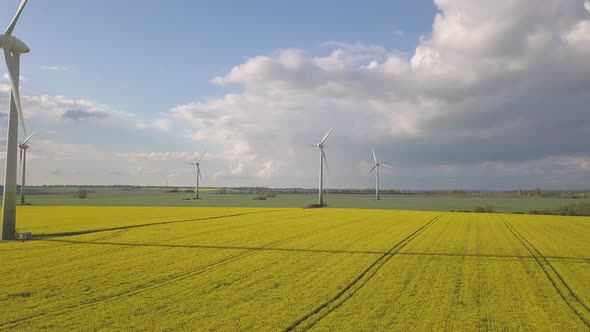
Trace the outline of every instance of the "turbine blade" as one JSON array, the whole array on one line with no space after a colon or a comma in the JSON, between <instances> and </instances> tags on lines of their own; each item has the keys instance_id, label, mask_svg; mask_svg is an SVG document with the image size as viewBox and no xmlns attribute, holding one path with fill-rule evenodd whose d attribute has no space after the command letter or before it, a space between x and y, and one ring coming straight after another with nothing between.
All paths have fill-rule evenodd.
<instances>
[{"instance_id":1,"label":"turbine blade","mask_svg":"<svg viewBox=\"0 0 590 332\"><path fill-rule=\"evenodd\" d=\"M23 153L23 148L19 146L19 158L21 167L18 167L22 169L22 165Z\"/></svg>"},{"instance_id":2,"label":"turbine blade","mask_svg":"<svg viewBox=\"0 0 590 332\"><path fill-rule=\"evenodd\" d=\"M373 166L369 171L368 174L370 174L377 166L377 164L376 164L374 165Z\"/></svg>"},{"instance_id":3,"label":"turbine blade","mask_svg":"<svg viewBox=\"0 0 590 332\"><path fill-rule=\"evenodd\" d=\"M333 130L333 128L331 128L326 134L320 142L319 144L323 144L325 140L326 140Z\"/></svg>"},{"instance_id":4,"label":"turbine blade","mask_svg":"<svg viewBox=\"0 0 590 332\"><path fill-rule=\"evenodd\" d=\"M372 151L375 164L377 164L377 161L374 149L372 146Z\"/></svg>"},{"instance_id":5,"label":"turbine blade","mask_svg":"<svg viewBox=\"0 0 590 332\"><path fill-rule=\"evenodd\" d=\"M381 163L380 165L385 167L393 169L393 167L386 164Z\"/></svg>"},{"instance_id":6,"label":"turbine blade","mask_svg":"<svg viewBox=\"0 0 590 332\"><path fill-rule=\"evenodd\" d=\"M7 29L5 33L7 35L11 35L21 14L28 0L22 0L13 19Z\"/></svg>"},{"instance_id":7,"label":"turbine blade","mask_svg":"<svg viewBox=\"0 0 590 332\"><path fill-rule=\"evenodd\" d=\"M206 152L203 152L200 157L197 161L198 164L203 158Z\"/></svg>"},{"instance_id":8,"label":"turbine blade","mask_svg":"<svg viewBox=\"0 0 590 332\"><path fill-rule=\"evenodd\" d=\"M314 147L318 147L317 146L316 144L306 144L306 146Z\"/></svg>"},{"instance_id":9,"label":"turbine blade","mask_svg":"<svg viewBox=\"0 0 590 332\"><path fill-rule=\"evenodd\" d=\"M22 145L26 144L35 134L38 130L36 130L28 136L21 144Z\"/></svg>"},{"instance_id":10,"label":"turbine blade","mask_svg":"<svg viewBox=\"0 0 590 332\"><path fill-rule=\"evenodd\" d=\"M321 149L321 156L323 160L327 170L329 169L327 160L323 149Z\"/></svg>"},{"instance_id":11,"label":"turbine blade","mask_svg":"<svg viewBox=\"0 0 590 332\"><path fill-rule=\"evenodd\" d=\"M5 58L9 74L11 88L11 92L15 103L23 131L25 137L27 134L25 126L24 121L20 100L20 96L18 84L17 66L15 60L15 56L18 62L19 53L13 55L6 47L4 49Z\"/></svg>"},{"instance_id":12,"label":"turbine blade","mask_svg":"<svg viewBox=\"0 0 590 332\"><path fill-rule=\"evenodd\" d=\"M198 176L201 181L202 181L202 177L201 172L199 167L197 170L197 172Z\"/></svg>"}]
</instances>

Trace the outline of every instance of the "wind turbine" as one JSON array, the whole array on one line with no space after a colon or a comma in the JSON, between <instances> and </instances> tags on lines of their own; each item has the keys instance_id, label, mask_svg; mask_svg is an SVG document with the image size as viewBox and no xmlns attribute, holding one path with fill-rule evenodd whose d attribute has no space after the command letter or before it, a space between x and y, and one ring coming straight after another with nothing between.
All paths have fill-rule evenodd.
<instances>
[{"instance_id":1,"label":"wind turbine","mask_svg":"<svg viewBox=\"0 0 590 332\"><path fill-rule=\"evenodd\" d=\"M318 147L320 151L320 156L319 189L319 205L322 206L324 205L323 194L323 164L326 163L326 169L328 166L327 162L323 148L324 147L324 143L333 130L333 128L331 128L325 135L321 141L316 145L310 145L308 146Z\"/></svg>"},{"instance_id":2,"label":"wind turbine","mask_svg":"<svg viewBox=\"0 0 590 332\"><path fill-rule=\"evenodd\" d=\"M26 44L12 35L13 31L22 12L28 0L22 0L15 15L4 34L0 35L0 46L3 50L9 76L11 89L10 104L8 119L7 142L5 167L4 190L2 212L2 225L1 240L14 240L16 235L16 194L17 172L18 127L19 117L23 131L24 136L28 136L26 132L21 104L19 89L20 57L21 53L28 53L30 50Z\"/></svg>"},{"instance_id":3,"label":"wind turbine","mask_svg":"<svg viewBox=\"0 0 590 332\"><path fill-rule=\"evenodd\" d=\"M199 159L194 163L187 163L187 164L196 166L196 188L195 186L196 199L199 199L199 179L203 180L202 179L202 178L200 170L200 162L203 158L205 154L206 153L202 153Z\"/></svg>"},{"instance_id":4,"label":"wind turbine","mask_svg":"<svg viewBox=\"0 0 590 332\"><path fill-rule=\"evenodd\" d=\"M380 200L379 191L379 169L381 166L389 168L394 168L386 164L380 163L377 160L374 149L372 146L372 151L375 164L373 166L368 173L370 174L372 171L376 169L376 200Z\"/></svg>"},{"instance_id":5,"label":"wind turbine","mask_svg":"<svg viewBox=\"0 0 590 332\"><path fill-rule=\"evenodd\" d=\"M20 145L19 143L20 152L21 174L21 191L20 195L21 205L25 204L25 191L26 185L25 187L26 169L26 160L27 150L29 147L26 143L29 141L36 132L35 130L31 135L29 135Z\"/></svg>"}]
</instances>

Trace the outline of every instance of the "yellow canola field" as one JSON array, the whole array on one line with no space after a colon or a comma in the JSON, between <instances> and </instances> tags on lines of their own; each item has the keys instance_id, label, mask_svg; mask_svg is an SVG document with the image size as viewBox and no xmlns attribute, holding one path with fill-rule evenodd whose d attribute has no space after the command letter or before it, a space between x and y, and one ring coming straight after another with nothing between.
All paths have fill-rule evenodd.
<instances>
[{"instance_id":1,"label":"yellow canola field","mask_svg":"<svg viewBox=\"0 0 590 332\"><path fill-rule=\"evenodd\" d=\"M22 231L30 231L37 235L43 235L71 233L137 226L152 224L195 219L203 219L220 216L237 215L270 210L257 208L204 208L182 207L103 207L81 206L19 206L17 210L17 230Z\"/></svg>"},{"instance_id":2,"label":"yellow canola field","mask_svg":"<svg viewBox=\"0 0 590 332\"><path fill-rule=\"evenodd\" d=\"M125 330L242 330L246 331L313 330L403 331L408 330L520 330L583 331L589 329L588 288L590 281L590 218L577 218L380 210L330 209L122 208L103 207L37 207L19 210L19 228L38 234L55 234L36 241L0 243L0 330Z\"/></svg>"}]
</instances>

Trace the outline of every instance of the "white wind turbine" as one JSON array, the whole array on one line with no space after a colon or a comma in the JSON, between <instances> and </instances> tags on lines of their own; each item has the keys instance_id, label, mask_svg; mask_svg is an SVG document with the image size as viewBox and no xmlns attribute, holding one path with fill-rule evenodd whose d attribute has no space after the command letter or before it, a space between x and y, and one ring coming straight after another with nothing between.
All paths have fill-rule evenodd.
<instances>
[{"instance_id":1,"label":"white wind turbine","mask_svg":"<svg viewBox=\"0 0 590 332\"><path fill-rule=\"evenodd\" d=\"M35 131L30 135L20 144L19 143L20 152L21 174L21 191L20 195L21 205L25 205L25 191L26 185L25 187L26 171L26 160L27 150L29 147L26 143L28 142L37 131Z\"/></svg>"},{"instance_id":2,"label":"white wind turbine","mask_svg":"<svg viewBox=\"0 0 590 332\"><path fill-rule=\"evenodd\" d=\"M374 149L372 146L372 151L375 164L373 166L368 173L370 174L372 171L376 169L376 200L380 200L379 191L379 169L381 166L389 168L394 168L386 164L380 163L377 160Z\"/></svg>"},{"instance_id":3,"label":"white wind turbine","mask_svg":"<svg viewBox=\"0 0 590 332\"><path fill-rule=\"evenodd\" d=\"M25 137L27 135L24 123L19 90L20 58L20 54L29 52L30 50L26 44L12 35L12 33L21 14L28 0L22 0L15 15L4 34L0 35L0 46L3 50L9 76L11 90L8 122L4 190L2 212L2 225L1 240L14 240L16 235L16 194L17 172L18 127L19 117Z\"/></svg>"},{"instance_id":4,"label":"white wind turbine","mask_svg":"<svg viewBox=\"0 0 590 332\"><path fill-rule=\"evenodd\" d=\"M327 161L325 155L323 148L324 147L324 143L333 130L333 128L331 128L325 135L321 141L316 145L310 145L308 146L318 147L320 151L320 156L319 189L319 205L322 206L324 205L323 194L323 164L326 163L326 167L328 167Z\"/></svg>"},{"instance_id":5,"label":"white wind turbine","mask_svg":"<svg viewBox=\"0 0 590 332\"><path fill-rule=\"evenodd\" d=\"M187 164L196 166L196 188L195 186L196 199L199 199L199 180L203 180L202 179L200 168L200 163L203 158L205 154L206 153L202 153L198 160L194 163L187 163Z\"/></svg>"}]
</instances>

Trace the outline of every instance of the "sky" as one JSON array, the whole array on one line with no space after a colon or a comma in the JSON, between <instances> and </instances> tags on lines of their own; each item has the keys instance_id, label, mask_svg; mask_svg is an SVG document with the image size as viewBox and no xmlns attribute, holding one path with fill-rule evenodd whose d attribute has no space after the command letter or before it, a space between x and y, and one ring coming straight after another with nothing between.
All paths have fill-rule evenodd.
<instances>
[{"instance_id":1,"label":"sky","mask_svg":"<svg viewBox=\"0 0 590 332\"><path fill-rule=\"evenodd\" d=\"M70 184L192 185L195 170L187 164L206 151L202 166L203 186L317 187L319 154L313 147L331 127L335 129L324 145L328 163L324 186L332 188L368 188L374 186L374 176L367 174L372 165L372 145L380 162L394 166L381 172L381 187L399 189L480 189L503 190L539 187L549 189L589 189L590 181L590 2L579 0L509 0L487 1L458 0L334 1L180 1L130 0L124 1L30 0L13 33L32 49L21 57L21 92L27 130L39 130L29 144L27 177L29 185ZM9 88L4 63L0 64L0 145L5 149ZM0 25L8 25L18 6L19 0L0 1ZM0 152L0 175L4 174L4 152Z\"/></svg>"}]
</instances>

